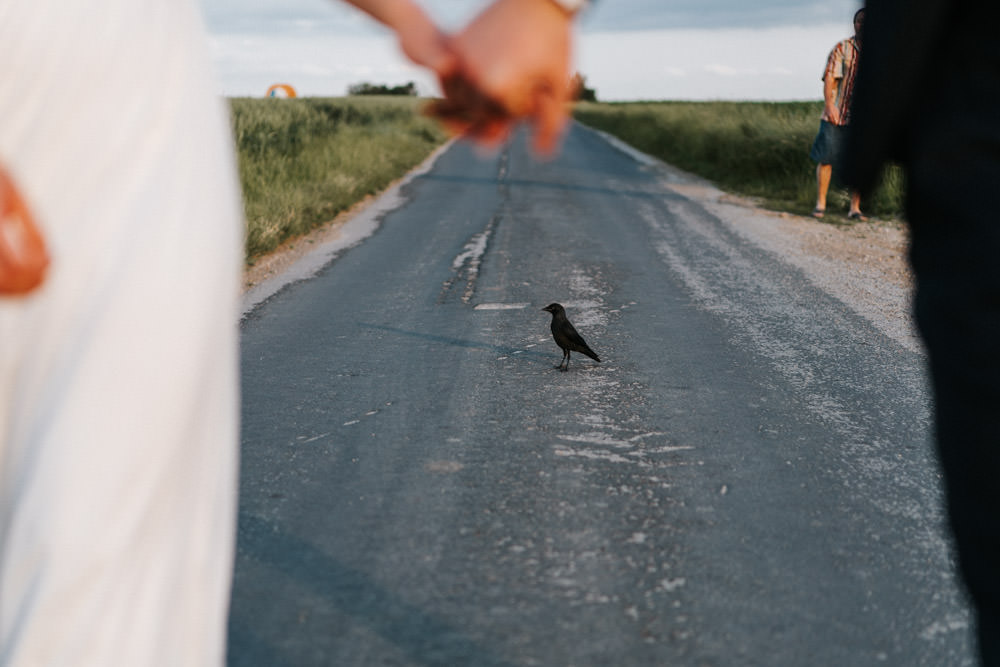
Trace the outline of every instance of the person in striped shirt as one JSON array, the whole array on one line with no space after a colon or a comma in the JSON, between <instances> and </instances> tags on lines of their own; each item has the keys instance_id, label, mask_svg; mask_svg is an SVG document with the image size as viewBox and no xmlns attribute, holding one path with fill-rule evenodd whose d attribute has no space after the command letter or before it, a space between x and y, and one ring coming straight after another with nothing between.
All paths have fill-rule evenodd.
<instances>
[{"instance_id":1,"label":"person in striped shirt","mask_svg":"<svg viewBox=\"0 0 1000 667\"><path fill-rule=\"evenodd\" d=\"M834 166L850 120L850 108L861 44L860 35L864 19L864 8L855 13L853 20L855 35L838 43L829 54L823 76L824 86L824 110L821 117L820 128L810 152L810 158L817 162L817 200L812 216L822 218L825 214L827 195L832 178ZM852 190L848 218L852 220L866 220L860 210L860 194Z\"/></svg>"}]
</instances>

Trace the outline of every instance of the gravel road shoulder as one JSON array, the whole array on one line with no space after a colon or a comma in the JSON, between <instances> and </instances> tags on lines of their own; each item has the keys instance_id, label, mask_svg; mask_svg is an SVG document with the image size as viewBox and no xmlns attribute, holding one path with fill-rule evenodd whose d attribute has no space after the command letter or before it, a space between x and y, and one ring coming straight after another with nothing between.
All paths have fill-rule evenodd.
<instances>
[{"instance_id":1,"label":"gravel road shoulder","mask_svg":"<svg viewBox=\"0 0 1000 667\"><path fill-rule=\"evenodd\" d=\"M712 213L751 242L781 256L786 261L802 270L811 282L843 302L891 338L912 351L922 352L922 346L916 333L911 311L913 279L907 260L908 228L901 222L876 220L840 225L821 222L811 218L761 209L751 201L721 192L710 185L689 185L672 186L676 191L699 201Z\"/></svg>"}]
</instances>

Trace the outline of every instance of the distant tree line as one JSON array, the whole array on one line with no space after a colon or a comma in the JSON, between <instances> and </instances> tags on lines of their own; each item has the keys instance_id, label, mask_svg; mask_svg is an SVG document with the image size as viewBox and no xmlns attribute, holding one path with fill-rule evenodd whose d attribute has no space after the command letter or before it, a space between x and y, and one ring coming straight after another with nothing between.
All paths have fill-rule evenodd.
<instances>
[{"instance_id":1,"label":"distant tree line","mask_svg":"<svg viewBox=\"0 0 1000 667\"><path fill-rule=\"evenodd\" d=\"M353 96L371 95L386 96L418 96L417 84L412 81L402 85L392 86L364 82L348 86L348 95ZM572 99L595 102L597 101L596 90L586 85L586 77L578 72L572 77L570 84Z\"/></svg>"},{"instance_id":2,"label":"distant tree line","mask_svg":"<svg viewBox=\"0 0 1000 667\"><path fill-rule=\"evenodd\" d=\"M348 94L352 96L367 95L383 95L414 96L418 95L416 83L411 81L403 85L395 86L389 86L382 84L374 84L366 82L350 85L348 88Z\"/></svg>"},{"instance_id":3,"label":"distant tree line","mask_svg":"<svg viewBox=\"0 0 1000 667\"><path fill-rule=\"evenodd\" d=\"M586 77L578 72L571 78L571 94L572 98L581 101L597 102L596 89L587 87L586 82Z\"/></svg>"}]
</instances>

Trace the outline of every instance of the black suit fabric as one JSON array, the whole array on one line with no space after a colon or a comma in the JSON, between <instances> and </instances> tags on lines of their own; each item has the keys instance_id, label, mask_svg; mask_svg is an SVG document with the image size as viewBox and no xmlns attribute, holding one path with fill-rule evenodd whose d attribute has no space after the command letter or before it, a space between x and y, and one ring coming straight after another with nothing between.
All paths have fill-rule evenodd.
<instances>
[{"instance_id":1,"label":"black suit fabric","mask_svg":"<svg viewBox=\"0 0 1000 667\"><path fill-rule=\"evenodd\" d=\"M915 306L918 327L927 346L933 390L937 446L944 476L949 518L957 549L961 573L975 605L982 665L1000 666L1000 207L1000 2L977 0L874 0L868 3L850 135L844 163L846 182L866 192L874 186L885 160L895 159L903 166L908 184L906 211L912 234L910 257L917 283Z\"/></svg>"}]
</instances>

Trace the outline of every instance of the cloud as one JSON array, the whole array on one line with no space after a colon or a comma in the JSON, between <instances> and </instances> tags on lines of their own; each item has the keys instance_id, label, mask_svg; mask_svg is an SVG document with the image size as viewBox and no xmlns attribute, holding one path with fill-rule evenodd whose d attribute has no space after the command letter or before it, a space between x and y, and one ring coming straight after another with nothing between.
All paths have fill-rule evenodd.
<instances>
[{"instance_id":1,"label":"cloud","mask_svg":"<svg viewBox=\"0 0 1000 667\"><path fill-rule=\"evenodd\" d=\"M432 75L403 58L394 39L389 35L351 36L288 30L271 34L226 34L212 36L210 43L216 77L220 82L221 93L227 96L262 96L270 85L279 81L293 85L299 94L305 96L340 96L346 94L348 86L362 82L396 85L414 81L422 95L437 95L437 85Z\"/></svg>"},{"instance_id":2,"label":"cloud","mask_svg":"<svg viewBox=\"0 0 1000 667\"><path fill-rule=\"evenodd\" d=\"M794 76L796 71L787 67L781 66L767 66L762 69L751 67L738 67L731 65L716 63L708 63L703 66L703 70L708 73L713 75L725 77L743 76L744 77L767 76Z\"/></svg>"},{"instance_id":3,"label":"cloud","mask_svg":"<svg viewBox=\"0 0 1000 667\"><path fill-rule=\"evenodd\" d=\"M290 31L321 31L328 34L376 35L386 33L385 29L359 10L343 2L335 2L331 0L259 0L253 3L242 0L200 0L206 23L210 33L214 35L253 33L258 34L286 33Z\"/></svg>"},{"instance_id":4,"label":"cloud","mask_svg":"<svg viewBox=\"0 0 1000 667\"><path fill-rule=\"evenodd\" d=\"M847 32L838 23L805 28L792 26L761 29L694 29L583 33L578 44L577 67L587 78L588 86L595 88L599 100L795 100L821 99L822 94L821 73L829 50Z\"/></svg>"},{"instance_id":5,"label":"cloud","mask_svg":"<svg viewBox=\"0 0 1000 667\"><path fill-rule=\"evenodd\" d=\"M781 26L810 26L833 23L841 23L849 28L854 11L863 3L859 0L760 0L753 2L738 0L603 0L594 4L582 17L582 24L585 30L591 31L708 28L757 28Z\"/></svg>"},{"instance_id":6,"label":"cloud","mask_svg":"<svg viewBox=\"0 0 1000 667\"><path fill-rule=\"evenodd\" d=\"M862 4L861 0L719 0L598 0L581 15L580 26L586 32L703 28L753 28L783 26L809 26L838 23L849 29L853 12ZM376 34L383 30L360 11L344 2L328 0L199 0L212 33L246 30L266 30L289 20L307 19L324 24L331 31L355 34ZM457 29L490 4L490 0L422 0L421 4L430 16L447 29Z\"/></svg>"},{"instance_id":7,"label":"cloud","mask_svg":"<svg viewBox=\"0 0 1000 667\"><path fill-rule=\"evenodd\" d=\"M793 0L763 0L753 4L740 0L598 0L584 17L577 44L575 65L603 100L668 99L819 99L822 94L819 74L832 45L849 34L851 27L839 19L807 26L787 25L752 27L769 16L780 14L786 19L802 15ZM348 86L362 81L398 85L413 81L424 96L439 93L433 76L403 59L394 36L358 11L331 0L202 0L208 16L215 68L223 94L261 96L276 81L292 83L302 96L344 95ZM428 0L428 12L446 14L462 24L489 0ZM718 23L731 21L742 16L749 24L734 27L654 28L656 23L668 21ZM624 24L646 22L647 29L597 29L605 20L598 12L615 13ZM819 3L803 0L807 15L817 15ZM848 3L848 20L855 0L829 0L830 7Z\"/></svg>"},{"instance_id":8,"label":"cloud","mask_svg":"<svg viewBox=\"0 0 1000 667\"><path fill-rule=\"evenodd\" d=\"M726 65L714 63L710 63L703 66L703 70L711 74L722 76L736 76L747 73L747 70L742 70Z\"/></svg>"}]
</instances>

